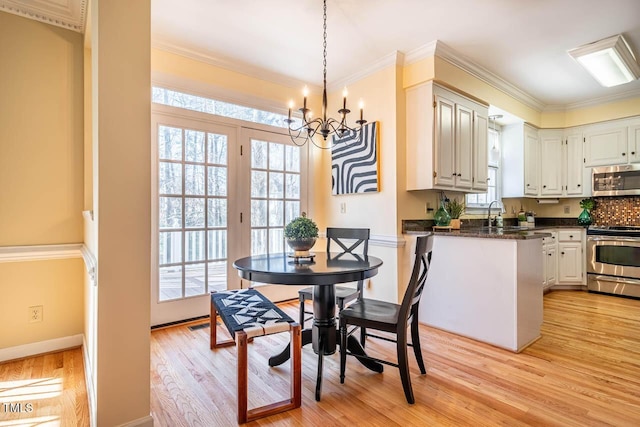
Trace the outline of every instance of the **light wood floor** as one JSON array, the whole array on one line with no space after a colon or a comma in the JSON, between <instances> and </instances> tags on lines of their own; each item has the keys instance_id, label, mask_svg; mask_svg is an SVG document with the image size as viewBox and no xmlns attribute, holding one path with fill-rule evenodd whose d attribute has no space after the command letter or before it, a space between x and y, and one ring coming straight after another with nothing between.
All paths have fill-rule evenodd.
<instances>
[{"instance_id":1,"label":"light wood floor","mask_svg":"<svg viewBox=\"0 0 640 427\"><path fill-rule=\"evenodd\" d=\"M339 384L339 359L337 354L326 358L322 402L314 401L316 358L309 345L303 349L303 397L302 408L260 420L248 425L265 426L497 426L640 426L640 301L573 291L555 291L545 296L542 338L519 355L424 326L420 330L427 375L420 376L414 360L410 359L416 405L408 405L405 401L397 370L387 366L383 375L370 372L354 359L348 359L346 384ZM185 325L152 332L151 337L151 407L156 426L236 426L236 391L235 348L209 349L209 328L190 331ZM13 389L5 385L10 381L61 379L63 386L62 397L32 399L35 409L29 417L57 417L61 425L87 425L81 351L77 350L0 364L0 411ZM288 364L275 368L268 368L265 360L286 342L286 335L257 338L249 347L250 406L282 399L288 391ZM394 344L372 340L367 345L369 352L393 358ZM292 303L282 307L292 315L297 314L297 305ZM0 412L0 425L7 425L8 414Z\"/></svg>"},{"instance_id":2,"label":"light wood floor","mask_svg":"<svg viewBox=\"0 0 640 427\"><path fill-rule=\"evenodd\" d=\"M81 347L65 351L47 354L0 364L0 426L24 427L29 426L89 426L89 417Z\"/></svg>"}]
</instances>

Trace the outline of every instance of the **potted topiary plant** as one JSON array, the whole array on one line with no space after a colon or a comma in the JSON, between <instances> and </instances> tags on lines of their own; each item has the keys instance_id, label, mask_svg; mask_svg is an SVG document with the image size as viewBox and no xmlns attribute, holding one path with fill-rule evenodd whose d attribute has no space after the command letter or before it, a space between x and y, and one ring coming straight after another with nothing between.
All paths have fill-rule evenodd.
<instances>
[{"instance_id":1,"label":"potted topiary plant","mask_svg":"<svg viewBox=\"0 0 640 427\"><path fill-rule=\"evenodd\" d=\"M313 246L318 236L318 228L315 222L306 217L306 213L304 211L301 216L296 218L286 225L284 229L284 236L288 244L294 251L293 255L296 259L303 257L309 257L309 251Z\"/></svg>"},{"instance_id":2,"label":"potted topiary plant","mask_svg":"<svg viewBox=\"0 0 640 427\"><path fill-rule=\"evenodd\" d=\"M452 229L460 229L461 224L460 217L464 212L465 209L464 202L458 200L454 198L455 199L447 199L446 205L446 209L451 217L450 225Z\"/></svg>"},{"instance_id":3,"label":"potted topiary plant","mask_svg":"<svg viewBox=\"0 0 640 427\"><path fill-rule=\"evenodd\" d=\"M596 203L594 198L586 198L581 200L580 207L584 210L580 214L577 220L578 224L585 227L591 225L592 221L591 212L595 207Z\"/></svg>"}]
</instances>

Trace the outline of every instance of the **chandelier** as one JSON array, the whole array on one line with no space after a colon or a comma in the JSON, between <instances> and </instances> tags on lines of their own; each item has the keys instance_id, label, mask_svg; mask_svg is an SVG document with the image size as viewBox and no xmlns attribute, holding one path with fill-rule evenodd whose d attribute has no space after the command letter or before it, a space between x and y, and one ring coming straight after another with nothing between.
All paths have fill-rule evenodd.
<instances>
[{"instance_id":1,"label":"chandelier","mask_svg":"<svg viewBox=\"0 0 640 427\"><path fill-rule=\"evenodd\" d=\"M296 121L291 116L293 105L293 100L289 102L288 119L284 119L288 125L288 129L292 142L296 145L301 146L310 140L316 146L323 149L329 148L327 145L323 146L316 144L313 138L318 132L326 143L327 137L334 134L340 138L351 132L357 134L366 122L363 118L363 104L360 100L360 119L356 121L357 127L352 128L347 123L346 115L351 112L347 107L347 94L346 86L343 92L343 102L342 107L338 112L340 116L339 120L332 118L327 118L327 33L327 2L324 0L323 13L323 83L322 116L314 119L313 120L311 111L307 107L308 88L305 86L303 93L303 107L298 109L302 114L302 123L299 127L292 124Z\"/></svg>"}]
</instances>

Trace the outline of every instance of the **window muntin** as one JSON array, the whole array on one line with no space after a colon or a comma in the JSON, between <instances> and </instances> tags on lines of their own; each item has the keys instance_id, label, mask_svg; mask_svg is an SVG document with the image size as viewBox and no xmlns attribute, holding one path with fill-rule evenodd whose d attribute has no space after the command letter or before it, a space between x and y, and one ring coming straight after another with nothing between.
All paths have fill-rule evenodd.
<instances>
[{"instance_id":1,"label":"window muntin","mask_svg":"<svg viewBox=\"0 0 640 427\"><path fill-rule=\"evenodd\" d=\"M465 201L466 206L465 210L469 213L475 213L474 209L478 209L478 213L482 209L486 210L491 202L495 200L501 201L501 181L500 158L500 132L489 128L487 141L488 145L488 175L487 192L479 194L466 194Z\"/></svg>"}]
</instances>

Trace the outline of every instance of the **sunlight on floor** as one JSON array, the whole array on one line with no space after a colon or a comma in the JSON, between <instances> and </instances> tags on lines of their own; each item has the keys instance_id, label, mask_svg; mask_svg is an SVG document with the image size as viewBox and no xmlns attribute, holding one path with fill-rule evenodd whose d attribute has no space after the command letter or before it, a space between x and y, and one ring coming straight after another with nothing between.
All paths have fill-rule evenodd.
<instances>
[{"instance_id":1,"label":"sunlight on floor","mask_svg":"<svg viewBox=\"0 0 640 427\"><path fill-rule=\"evenodd\" d=\"M61 394L63 387L61 378L44 378L40 379L36 379L9 381L0 382L0 411L5 403L9 403L25 401L33 401L39 399L44 399L57 397Z\"/></svg>"},{"instance_id":2,"label":"sunlight on floor","mask_svg":"<svg viewBox=\"0 0 640 427\"><path fill-rule=\"evenodd\" d=\"M8 421L0 421L0 427L10 426L13 427L57 427L61 425L60 418L57 416L43 416L40 417L24 419Z\"/></svg>"}]
</instances>

